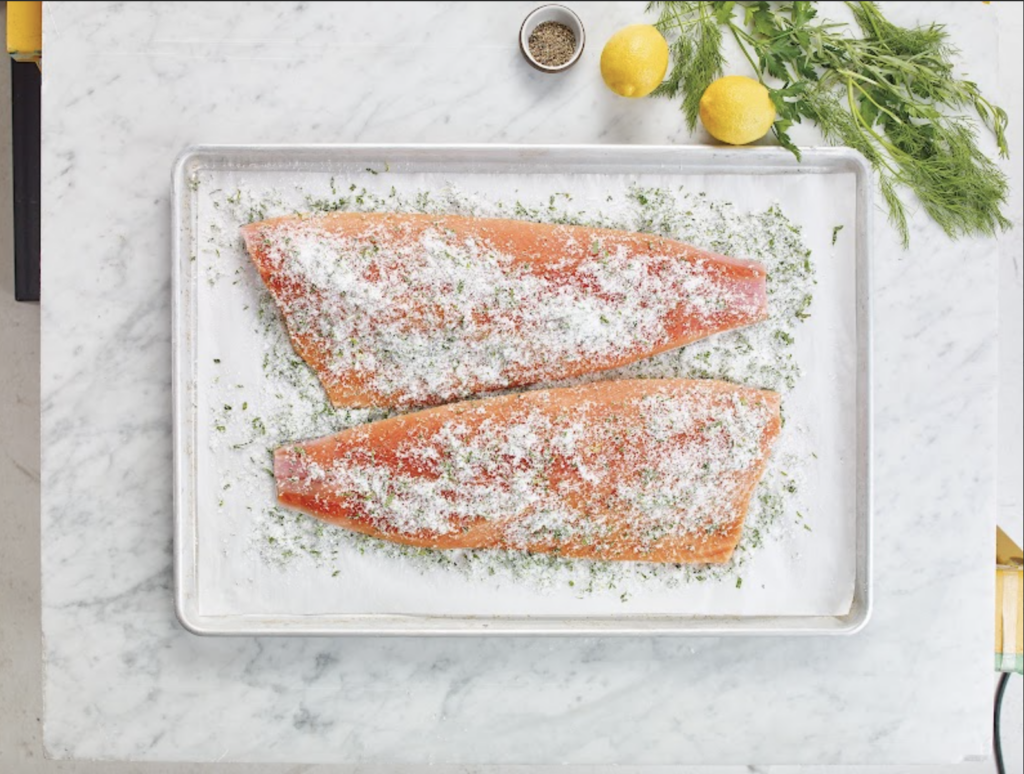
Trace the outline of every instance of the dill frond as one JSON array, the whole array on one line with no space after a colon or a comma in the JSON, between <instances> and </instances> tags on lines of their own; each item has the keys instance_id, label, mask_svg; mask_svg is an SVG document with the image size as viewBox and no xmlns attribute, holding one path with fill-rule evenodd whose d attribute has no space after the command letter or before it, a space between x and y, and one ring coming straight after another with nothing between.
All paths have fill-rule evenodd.
<instances>
[{"instance_id":1,"label":"dill frond","mask_svg":"<svg viewBox=\"0 0 1024 774\"><path fill-rule=\"evenodd\" d=\"M781 144L800 158L787 130L806 119L817 125L827 143L852 147L864 155L877 174L879 188L893 224L905 246L909 243L906 190L915 195L923 209L952 238L993 234L1012 225L1002 210L1009 191L1006 175L978 148L978 125L992 132L1001 156L1008 157L1006 112L986 100L974 82L955 77L955 52L943 27L935 24L908 29L888 22L874 2L847 2L856 26L817 20L817 3L797 2L654 2L647 9L659 14L655 25L672 39L673 69L654 95L680 100L690 130L696 127L700 98L709 84L721 75L724 62L722 48L723 32L730 35L767 87L778 114L772 130Z\"/></svg>"}]
</instances>

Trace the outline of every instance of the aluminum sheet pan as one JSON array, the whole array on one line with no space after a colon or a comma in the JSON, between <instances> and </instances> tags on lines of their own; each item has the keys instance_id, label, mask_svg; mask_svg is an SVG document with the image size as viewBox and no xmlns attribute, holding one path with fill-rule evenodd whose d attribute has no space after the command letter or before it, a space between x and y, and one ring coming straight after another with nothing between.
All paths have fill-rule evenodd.
<instances>
[{"instance_id":1,"label":"aluminum sheet pan","mask_svg":"<svg viewBox=\"0 0 1024 774\"><path fill-rule=\"evenodd\" d=\"M782 149L633 146L204 146L187 148L173 167L172 231L175 572L175 601L179 620L193 633L213 635L626 635L796 635L853 634L865 626L871 610L871 515L872 511L870 234L872 214L870 170L860 155L848 149L804 149L801 164ZM850 450L840 461L851 482L823 517L849 518L849 592L844 610L823 614L719 614L713 609L696 614L670 614L580 603L580 613L538 597L535 611L528 603L490 609L486 601L473 603L455 614L431 605L382 603L372 595L335 609L287 604L271 594L259 597L259 586L236 565L246 543L221 536L215 546L201 536L222 523L223 515L210 505L210 472L218 462L209 451L201 408L209 380L203 378L200 356L214 332L200 323L209 303L201 238L205 208L197 181L236 180L261 176L326 180L386 169L393 180L495 175L509 191L539 176L565 175L614 183L674 180L727 191L762 189L767 193L813 187L818 202L832 197L819 195L833 186L847 186L843 216L851 227L842 236L853 241L843 260L842 298L816 298L815 304L841 306L849 321L845 334L818 346L839 347L847 359L848 400L838 407ZM318 596L324 577L283 578L288 595ZM240 593L222 594L225 585L253 590L258 603ZM415 577L398 572L394 583L416 585Z\"/></svg>"}]
</instances>

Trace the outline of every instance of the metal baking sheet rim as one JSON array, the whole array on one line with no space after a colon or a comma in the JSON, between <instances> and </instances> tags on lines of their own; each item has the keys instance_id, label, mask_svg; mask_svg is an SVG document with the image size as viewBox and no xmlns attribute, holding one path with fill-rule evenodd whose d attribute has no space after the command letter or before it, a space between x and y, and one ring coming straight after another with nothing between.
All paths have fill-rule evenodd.
<instances>
[{"instance_id":1,"label":"metal baking sheet rim","mask_svg":"<svg viewBox=\"0 0 1024 774\"><path fill-rule=\"evenodd\" d=\"M872 567L872 323L870 234L872 217L871 172L863 156L849 148L802 148L802 163L781 148L713 148L680 146L540 145L209 145L187 147L175 161L172 173L172 363L175 611L183 627L197 635L386 636L602 636L849 635L861 631L869 622L873 600ZM201 615L197 599L197 518L194 481L195 439L194 326L196 299L189 272L191 238L196 217L188 175L208 165L235 169L285 163L298 169L335 162L383 159L390 163L477 164L523 172L537 166L583 166L594 172L641 166L676 167L694 174L816 174L843 171L855 173L857 190L856 265L857 372L857 502L855 590L849 613L842 616L745 617L741 616L625 616L620 618L510 617L464 617L358 614L334 616Z\"/></svg>"}]
</instances>

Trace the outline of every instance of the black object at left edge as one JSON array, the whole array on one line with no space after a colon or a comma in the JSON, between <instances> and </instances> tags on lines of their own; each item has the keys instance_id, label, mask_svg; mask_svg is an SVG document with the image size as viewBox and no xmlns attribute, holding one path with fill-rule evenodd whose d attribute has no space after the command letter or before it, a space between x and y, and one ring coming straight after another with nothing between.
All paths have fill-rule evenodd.
<instances>
[{"instance_id":1,"label":"black object at left edge","mask_svg":"<svg viewBox=\"0 0 1024 774\"><path fill-rule=\"evenodd\" d=\"M11 61L12 108L13 208L15 279L15 297L17 301L39 301L40 295L40 94L41 75L37 65L32 62Z\"/></svg>"}]
</instances>

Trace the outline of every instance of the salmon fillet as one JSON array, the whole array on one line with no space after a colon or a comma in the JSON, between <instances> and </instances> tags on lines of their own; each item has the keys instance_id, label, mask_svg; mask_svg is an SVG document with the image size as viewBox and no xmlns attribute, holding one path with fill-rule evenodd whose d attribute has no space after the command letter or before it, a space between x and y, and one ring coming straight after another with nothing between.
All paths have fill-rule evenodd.
<instances>
[{"instance_id":1,"label":"salmon fillet","mask_svg":"<svg viewBox=\"0 0 1024 774\"><path fill-rule=\"evenodd\" d=\"M548 389L450 404L371 423L316 440L277 448L274 467L279 502L341 527L399 543L443 549L476 548L513 549L591 559L679 563L722 563L729 559L737 545L753 491L763 473L780 427L779 394L710 380L654 379L599 382L577 387Z\"/></svg>"},{"instance_id":2,"label":"salmon fillet","mask_svg":"<svg viewBox=\"0 0 1024 774\"><path fill-rule=\"evenodd\" d=\"M761 321L767 316L765 269L757 263L724 257L657 236L604 229L541 224L511 220L408 214L335 213L277 218L242 227L246 248L281 311L294 349L316 372L335 407L431 406L481 393L570 378L627 364L719 332Z\"/></svg>"}]
</instances>

